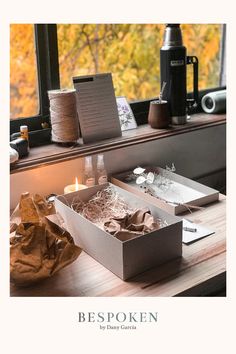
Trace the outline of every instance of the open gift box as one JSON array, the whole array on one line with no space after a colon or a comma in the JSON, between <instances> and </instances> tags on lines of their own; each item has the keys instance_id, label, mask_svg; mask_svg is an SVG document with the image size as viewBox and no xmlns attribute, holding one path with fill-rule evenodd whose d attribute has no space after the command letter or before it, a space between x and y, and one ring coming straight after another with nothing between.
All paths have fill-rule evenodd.
<instances>
[{"instance_id":1,"label":"open gift box","mask_svg":"<svg viewBox=\"0 0 236 354\"><path fill-rule=\"evenodd\" d=\"M122 279L125 280L134 276L150 268L178 257L182 256L182 220L153 205L139 197L127 191L109 183L98 185L90 188L59 196L55 200L55 207L57 211L63 219L65 228L70 232L74 239L76 244L92 257ZM155 218L161 219L166 221L168 225L152 232L124 241L120 240L114 236L98 227L90 221L72 209L70 205L77 196L81 201L86 202L92 198L97 192L111 185L123 199L133 208L142 208L147 207Z\"/></svg>"},{"instance_id":2,"label":"open gift box","mask_svg":"<svg viewBox=\"0 0 236 354\"><path fill-rule=\"evenodd\" d=\"M146 167L145 173L153 172L157 175L164 176L164 182L168 180L169 182L169 186L159 187L155 183L151 186L156 196L145 193L145 189L136 183L136 178L139 176L135 176L132 171L123 172L112 176L111 181L113 184L131 192L171 214L176 215L188 211L193 206L202 206L215 201L219 200L219 192L216 190L211 188L185 177L158 167Z\"/></svg>"}]
</instances>

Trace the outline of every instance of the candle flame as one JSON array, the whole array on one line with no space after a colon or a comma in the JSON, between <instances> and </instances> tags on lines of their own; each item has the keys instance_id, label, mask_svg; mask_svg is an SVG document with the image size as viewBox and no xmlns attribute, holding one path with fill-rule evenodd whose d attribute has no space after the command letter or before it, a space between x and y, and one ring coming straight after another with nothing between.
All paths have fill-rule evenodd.
<instances>
[{"instance_id":1,"label":"candle flame","mask_svg":"<svg viewBox=\"0 0 236 354\"><path fill-rule=\"evenodd\" d=\"M79 189L79 185L77 177L76 176L75 183L75 190L78 191Z\"/></svg>"}]
</instances>

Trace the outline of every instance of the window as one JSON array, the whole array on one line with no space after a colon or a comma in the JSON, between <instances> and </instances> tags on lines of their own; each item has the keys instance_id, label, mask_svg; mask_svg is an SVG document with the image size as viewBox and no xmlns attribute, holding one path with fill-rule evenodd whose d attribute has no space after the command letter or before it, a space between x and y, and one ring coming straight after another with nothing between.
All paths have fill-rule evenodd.
<instances>
[{"instance_id":1,"label":"window","mask_svg":"<svg viewBox=\"0 0 236 354\"><path fill-rule=\"evenodd\" d=\"M220 62L221 39L222 29L222 24L195 24L193 25L182 25L183 41L187 49L187 54L197 56L199 61L199 90L203 90L207 88L212 88L220 86L220 69L221 71ZM188 91L192 90L190 75L191 66L188 66L188 74L187 78L188 86Z\"/></svg>"},{"instance_id":2,"label":"window","mask_svg":"<svg viewBox=\"0 0 236 354\"><path fill-rule=\"evenodd\" d=\"M56 25L50 24L37 24L33 25L27 24L11 24L10 29L11 46L10 49L11 71L11 88L10 92L11 96L11 111L10 134L19 132L20 125L25 124L29 126L30 131L42 130L45 125L44 123L49 123L49 105L47 91L51 89L56 89L60 87L59 78L58 58ZM25 89L27 85L27 94L25 94ZM41 137L45 138L44 132ZM48 140L51 135L47 134ZM19 92L14 87L18 88ZM19 89L22 88L23 92Z\"/></svg>"},{"instance_id":3,"label":"window","mask_svg":"<svg viewBox=\"0 0 236 354\"><path fill-rule=\"evenodd\" d=\"M156 24L71 24L73 25L58 24L58 42L61 86L68 87L72 86L71 76L75 76L105 72L112 72L113 80L115 91L117 96L124 95L130 100L136 100L152 98L157 96L159 92L160 72L159 53L163 39L164 25ZM189 55L196 55L199 60L199 89L219 86L220 68L219 61L221 30L221 24L196 24L186 25L181 25L183 36L183 42L187 49ZM188 80L188 91L192 90L192 81L190 78L190 67L189 65Z\"/></svg>"},{"instance_id":4,"label":"window","mask_svg":"<svg viewBox=\"0 0 236 354\"><path fill-rule=\"evenodd\" d=\"M11 25L10 34L10 111L10 118L13 119L38 115L39 111L38 92L37 69L35 52L34 31L34 26L30 24L18 24L14 25Z\"/></svg>"},{"instance_id":5,"label":"window","mask_svg":"<svg viewBox=\"0 0 236 354\"><path fill-rule=\"evenodd\" d=\"M137 116L138 124L142 123L149 105L148 99L158 96L159 90L159 51L162 44L164 24L39 24L35 25L25 24L14 24L10 26L11 34L11 133L18 132L21 124L28 124L31 131L39 130L41 134L45 122L49 123L49 106L47 90L72 86L72 76L102 72L112 72L116 95L124 95L131 101L141 101L132 104L132 108ZM221 46L222 25L218 24L181 24L184 44L187 48L189 55L196 55L199 59L199 89L219 87L219 80L222 73L220 50ZM192 90L192 80L188 79L188 91ZM42 139L46 139L44 134Z\"/></svg>"}]
</instances>

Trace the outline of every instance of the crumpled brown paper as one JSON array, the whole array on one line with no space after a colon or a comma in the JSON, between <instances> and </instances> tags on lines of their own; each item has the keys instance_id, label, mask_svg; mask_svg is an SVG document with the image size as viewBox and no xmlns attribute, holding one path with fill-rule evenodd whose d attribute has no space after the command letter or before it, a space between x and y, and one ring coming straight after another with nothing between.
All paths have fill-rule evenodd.
<instances>
[{"instance_id":1,"label":"crumpled brown paper","mask_svg":"<svg viewBox=\"0 0 236 354\"><path fill-rule=\"evenodd\" d=\"M133 238L159 229L160 227L159 223L155 222L155 221L148 208L144 208L138 210L131 214L127 214L121 218L113 218L108 221L104 223L104 227L105 231L113 235L122 241L125 241Z\"/></svg>"},{"instance_id":2,"label":"crumpled brown paper","mask_svg":"<svg viewBox=\"0 0 236 354\"><path fill-rule=\"evenodd\" d=\"M47 218L47 216L56 213L53 204L46 202L41 196L37 195L31 198L27 192L21 196L18 213L19 217L14 220L20 220L20 223L11 223L11 231L16 234L10 238L10 278L16 285L25 286L43 279L50 277L64 267L76 260L82 250L74 244L73 239L69 233Z\"/></svg>"}]
</instances>

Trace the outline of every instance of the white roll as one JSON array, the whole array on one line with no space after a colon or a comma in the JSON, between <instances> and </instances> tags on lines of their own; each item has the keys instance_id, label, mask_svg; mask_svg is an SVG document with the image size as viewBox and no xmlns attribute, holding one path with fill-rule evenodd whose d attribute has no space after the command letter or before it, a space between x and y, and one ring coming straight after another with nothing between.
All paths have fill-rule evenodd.
<instances>
[{"instance_id":1,"label":"white roll","mask_svg":"<svg viewBox=\"0 0 236 354\"><path fill-rule=\"evenodd\" d=\"M18 161L19 157L19 156L18 152L14 149L10 147L9 146L10 152L9 150L10 154L10 164L14 163L14 162Z\"/></svg>"},{"instance_id":2,"label":"white roll","mask_svg":"<svg viewBox=\"0 0 236 354\"><path fill-rule=\"evenodd\" d=\"M219 90L221 91L217 91L209 93L203 96L202 100L201 101L202 109L207 113L214 113L225 112L226 110L226 90Z\"/></svg>"}]
</instances>

